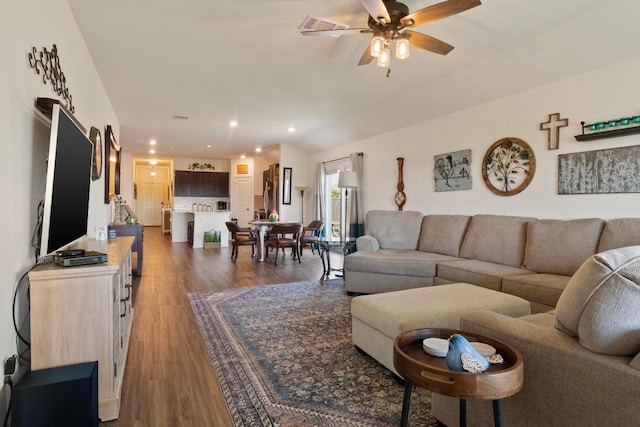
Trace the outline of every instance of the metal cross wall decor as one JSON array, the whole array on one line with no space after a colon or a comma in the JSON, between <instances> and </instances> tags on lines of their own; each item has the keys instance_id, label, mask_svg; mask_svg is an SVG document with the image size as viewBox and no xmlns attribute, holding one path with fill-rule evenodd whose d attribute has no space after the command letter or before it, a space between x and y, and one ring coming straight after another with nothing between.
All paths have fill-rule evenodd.
<instances>
[{"instance_id":1,"label":"metal cross wall decor","mask_svg":"<svg viewBox=\"0 0 640 427\"><path fill-rule=\"evenodd\" d=\"M559 128L568 126L568 118L560 119L560 113L549 114L549 120L546 122L540 123L540 130L546 130L548 138L548 150L554 150L559 148Z\"/></svg>"}]
</instances>

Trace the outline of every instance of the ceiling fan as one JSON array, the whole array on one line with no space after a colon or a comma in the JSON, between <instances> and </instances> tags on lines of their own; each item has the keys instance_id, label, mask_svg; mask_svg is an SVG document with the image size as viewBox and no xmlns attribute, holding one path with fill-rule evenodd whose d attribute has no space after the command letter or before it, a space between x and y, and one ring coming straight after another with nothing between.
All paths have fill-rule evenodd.
<instances>
[{"instance_id":1,"label":"ceiling fan","mask_svg":"<svg viewBox=\"0 0 640 427\"><path fill-rule=\"evenodd\" d=\"M368 22L368 28L347 28L339 25L330 29L322 29L310 30L301 25L301 34L306 35L316 35L335 36L359 34L373 34L371 42L360 59L358 65L366 65L377 57L377 66L389 68L391 58L390 47L392 42L396 41L396 58L405 59L409 57L409 45L418 48L442 55L448 54L454 47L449 44L438 39L409 29L457 14L482 4L480 0L447 0L410 13L407 6L395 0L361 0L369 15Z\"/></svg>"}]
</instances>

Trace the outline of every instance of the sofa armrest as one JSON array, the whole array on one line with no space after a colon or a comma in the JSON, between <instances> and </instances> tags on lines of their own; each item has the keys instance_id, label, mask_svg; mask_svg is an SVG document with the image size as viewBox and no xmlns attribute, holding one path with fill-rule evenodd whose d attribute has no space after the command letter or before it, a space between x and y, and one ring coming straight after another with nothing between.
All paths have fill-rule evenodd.
<instances>
[{"instance_id":1,"label":"sofa armrest","mask_svg":"<svg viewBox=\"0 0 640 427\"><path fill-rule=\"evenodd\" d=\"M365 235L357 238L356 242L356 246L358 251L370 251L374 252L379 250L380 246L376 238L370 235Z\"/></svg>"},{"instance_id":2,"label":"sofa armrest","mask_svg":"<svg viewBox=\"0 0 640 427\"><path fill-rule=\"evenodd\" d=\"M640 353L637 355L636 355L630 363L629 365L633 368L639 370L640 370Z\"/></svg>"},{"instance_id":3,"label":"sofa armrest","mask_svg":"<svg viewBox=\"0 0 640 427\"><path fill-rule=\"evenodd\" d=\"M630 366L631 357L605 355L592 352L581 346L577 338L553 328L553 314L541 313L520 318L514 318L487 311L477 311L464 315L461 319L461 330L488 336L507 343L521 352L524 362L524 387L520 392L504 401L504 425L533 425L537 424L571 426L598 425L628 425L630 419L640 419L637 398L640 394L640 372ZM455 402L434 395L433 406L434 416L446 424L455 423L457 415ZM468 418L491 422L491 405L474 403L470 403Z\"/></svg>"}]
</instances>

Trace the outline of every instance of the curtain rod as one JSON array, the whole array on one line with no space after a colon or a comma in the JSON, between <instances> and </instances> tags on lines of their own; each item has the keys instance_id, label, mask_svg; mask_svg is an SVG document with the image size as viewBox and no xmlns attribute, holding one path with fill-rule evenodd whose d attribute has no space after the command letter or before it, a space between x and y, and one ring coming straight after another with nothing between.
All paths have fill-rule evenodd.
<instances>
[{"instance_id":1,"label":"curtain rod","mask_svg":"<svg viewBox=\"0 0 640 427\"><path fill-rule=\"evenodd\" d=\"M347 160L351 157L350 156L346 156L344 157L343 157L322 162L323 165L329 163L345 160ZM364 153L362 152L357 152L359 153L355 153L359 156L363 156Z\"/></svg>"}]
</instances>

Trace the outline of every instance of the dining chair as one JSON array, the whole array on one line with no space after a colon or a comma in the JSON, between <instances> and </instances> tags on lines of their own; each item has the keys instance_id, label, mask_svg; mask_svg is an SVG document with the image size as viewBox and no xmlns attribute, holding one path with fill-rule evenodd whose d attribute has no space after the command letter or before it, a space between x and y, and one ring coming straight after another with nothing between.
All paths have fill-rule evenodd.
<instances>
[{"instance_id":1,"label":"dining chair","mask_svg":"<svg viewBox=\"0 0 640 427\"><path fill-rule=\"evenodd\" d=\"M232 246L232 250L231 259L235 262L236 258L237 260L239 246L251 246L252 250L252 257L255 257L255 250L258 239L253 230L239 227L236 222L229 221L225 223L231 236L230 242Z\"/></svg>"},{"instance_id":2,"label":"dining chair","mask_svg":"<svg viewBox=\"0 0 640 427\"><path fill-rule=\"evenodd\" d=\"M266 241L267 248L275 248L275 258L274 265L277 265L278 253L281 247L283 250L283 258L284 256L284 248L291 248L293 257L298 259L299 263L301 263L300 249L300 239L302 232L303 226L302 222L297 224L275 224L268 233L268 237ZM267 258L268 256L268 249L267 252Z\"/></svg>"},{"instance_id":3,"label":"dining chair","mask_svg":"<svg viewBox=\"0 0 640 427\"><path fill-rule=\"evenodd\" d=\"M311 245L312 254L314 254L314 248L318 250L318 241L324 227L324 222L320 220L314 220L309 223L309 225L303 228L303 232L300 240L301 244L300 254L302 255L304 247Z\"/></svg>"}]
</instances>

